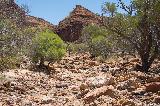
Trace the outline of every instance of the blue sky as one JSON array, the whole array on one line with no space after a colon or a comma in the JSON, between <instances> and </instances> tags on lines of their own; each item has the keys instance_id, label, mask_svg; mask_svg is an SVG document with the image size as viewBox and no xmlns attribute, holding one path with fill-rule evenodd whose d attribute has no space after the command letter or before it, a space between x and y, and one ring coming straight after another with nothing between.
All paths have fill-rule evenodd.
<instances>
[{"instance_id":1,"label":"blue sky","mask_svg":"<svg viewBox=\"0 0 160 106\"><path fill-rule=\"evenodd\" d=\"M101 6L104 2L109 1L115 2L117 0L15 0L19 5L24 4L28 5L30 12L29 14L33 16L39 17L44 19L56 25L60 21L64 19L65 17L69 15L69 14L77 4L80 5L81 5L85 7L95 13L101 13Z\"/></svg>"}]
</instances>

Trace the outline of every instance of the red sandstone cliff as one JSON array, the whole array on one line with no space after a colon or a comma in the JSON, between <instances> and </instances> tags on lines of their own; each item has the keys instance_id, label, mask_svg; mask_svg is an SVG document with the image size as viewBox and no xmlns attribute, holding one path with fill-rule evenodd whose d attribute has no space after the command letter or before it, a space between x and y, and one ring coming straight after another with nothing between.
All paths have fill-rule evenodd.
<instances>
[{"instance_id":1,"label":"red sandstone cliff","mask_svg":"<svg viewBox=\"0 0 160 106\"><path fill-rule=\"evenodd\" d=\"M28 15L26 17L26 24L30 26L36 27L39 26L43 28L48 28L52 30L53 32L55 30L55 26L49 22L41 18L36 17Z\"/></svg>"},{"instance_id":2,"label":"red sandstone cliff","mask_svg":"<svg viewBox=\"0 0 160 106\"><path fill-rule=\"evenodd\" d=\"M8 18L9 19L13 19L19 25L25 25L35 27L48 28L50 29L59 35L64 41L68 41L72 42L78 40L81 35L81 34L83 27L87 25L92 23L93 24L100 24L101 22L101 17L95 14L89 10L85 8L80 5L76 5L76 8L72 11L68 17L61 21L60 21L58 26L54 26L54 25L44 20L44 19L32 16L26 15L25 11L19 6L13 1L15 0L1 0L0 3L0 19L4 19Z\"/></svg>"},{"instance_id":3,"label":"red sandstone cliff","mask_svg":"<svg viewBox=\"0 0 160 106\"><path fill-rule=\"evenodd\" d=\"M60 22L58 26L57 31L56 31L59 36L64 40L67 41L72 41L70 42L78 40L81 35L82 30L84 26L92 23L95 24L100 24L101 22L101 18L102 17L98 16L92 12L85 8L80 5L76 5L76 8L71 12L69 16Z\"/></svg>"},{"instance_id":4,"label":"red sandstone cliff","mask_svg":"<svg viewBox=\"0 0 160 106\"><path fill-rule=\"evenodd\" d=\"M54 31L55 27L54 25L44 20L44 19L32 16L26 15L25 11L19 6L16 4L14 0L0 0L0 19L10 19L14 20L17 24L17 25L21 25L38 27L38 26L42 28L48 28Z\"/></svg>"}]
</instances>

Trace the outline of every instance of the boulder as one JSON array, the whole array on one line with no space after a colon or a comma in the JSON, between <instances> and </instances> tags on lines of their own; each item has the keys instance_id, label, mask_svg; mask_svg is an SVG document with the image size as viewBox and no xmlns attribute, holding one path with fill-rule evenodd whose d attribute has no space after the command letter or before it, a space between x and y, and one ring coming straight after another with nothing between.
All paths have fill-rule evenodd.
<instances>
[{"instance_id":1,"label":"boulder","mask_svg":"<svg viewBox=\"0 0 160 106\"><path fill-rule=\"evenodd\" d=\"M155 96L153 102L159 104L160 104L160 96L157 96L156 98Z\"/></svg>"},{"instance_id":2,"label":"boulder","mask_svg":"<svg viewBox=\"0 0 160 106\"><path fill-rule=\"evenodd\" d=\"M132 91L141 86L140 85L140 84L136 78L130 78L130 79L123 82L120 82L117 86L118 91L119 90L123 90L128 89L126 90Z\"/></svg>"},{"instance_id":3,"label":"boulder","mask_svg":"<svg viewBox=\"0 0 160 106\"><path fill-rule=\"evenodd\" d=\"M156 77L151 77L147 79L148 84L149 83L154 82L160 82L160 76L154 76Z\"/></svg>"},{"instance_id":4,"label":"boulder","mask_svg":"<svg viewBox=\"0 0 160 106\"><path fill-rule=\"evenodd\" d=\"M146 89L146 92L156 92L160 91L160 82L151 82L153 83L149 83L145 85Z\"/></svg>"},{"instance_id":5,"label":"boulder","mask_svg":"<svg viewBox=\"0 0 160 106\"><path fill-rule=\"evenodd\" d=\"M87 89L88 87L88 85L84 83L82 83L79 87L81 91L83 91Z\"/></svg>"},{"instance_id":6,"label":"boulder","mask_svg":"<svg viewBox=\"0 0 160 106\"><path fill-rule=\"evenodd\" d=\"M86 83L88 86L93 87L100 87L106 85L113 84L114 83L114 79L111 75L110 77L108 76L109 77L105 76L97 76L95 77L91 77L87 78Z\"/></svg>"},{"instance_id":7,"label":"boulder","mask_svg":"<svg viewBox=\"0 0 160 106\"><path fill-rule=\"evenodd\" d=\"M43 96L39 99L41 99L41 104L48 104L53 102L52 98L48 96Z\"/></svg>"},{"instance_id":8,"label":"boulder","mask_svg":"<svg viewBox=\"0 0 160 106\"><path fill-rule=\"evenodd\" d=\"M112 97L115 98L117 97L115 90L114 92L114 87L112 86L104 86L102 87L101 87L89 92L90 93L87 93L83 99L85 103L91 103L92 102L97 98L103 95L107 95Z\"/></svg>"}]
</instances>

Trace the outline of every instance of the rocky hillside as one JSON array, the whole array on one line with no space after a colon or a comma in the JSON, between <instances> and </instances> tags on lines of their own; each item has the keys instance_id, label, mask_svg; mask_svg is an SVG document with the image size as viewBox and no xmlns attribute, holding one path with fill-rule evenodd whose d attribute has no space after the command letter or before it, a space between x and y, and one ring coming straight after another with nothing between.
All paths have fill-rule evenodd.
<instances>
[{"instance_id":1,"label":"rocky hillside","mask_svg":"<svg viewBox=\"0 0 160 106\"><path fill-rule=\"evenodd\" d=\"M48 22L41 18L36 17L28 15L26 15L26 13L21 7L16 4L14 0L4 0L0 1L0 18L5 19L11 19L15 21L16 21L17 25L22 25L36 27L38 26L44 28L48 28L54 31L55 30L55 26L52 24Z\"/></svg>"},{"instance_id":2,"label":"rocky hillside","mask_svg":"<svg viewBox=\"0 0 160 106\"><path fill-rule=\"evenodd\" d=\"M35 27L39 26L43 28L48 28L54 31L55 30L55 26L49 22L41 18L36 17L28 15L26 17L26 24L30 26Z\"/></svg>"},{"instance_id":3,"label":"rocky hillside","mask_svg":"<svg viewBox=\"0 0 160 106\"><path fill-rule=\"evenodd\" d=\"M70 15L60 22L57 29L57 34L60 35L61 38L66 41L73 41L78 40L78 39L81 35L82 29L84 26L92 23L95 24L100 24L101 22L101 18L102 17L98 16L92 12L85 8L80 5L76 5L76 7L70 14Z\"/></svg>"},{"instance_id":4,"label":"rocky hillside","mask_svg":"<svg viewBox=\"0 0 160 106\"><path fill-rule=\"evenodd\" d=\"M25 18L25 11L23 11L23 9L17 5L14 1L15 0L1 0L0 3L0 19L12 19L18 24L16 25L21 25L25 23L25 20L24 22Z\"/></svg>"},{"instance_id":5,"label":"rocky hillside","mask_svg":"<svg viewBox=\"0 0 160 106\"><path fill-rule=\"evenodd\" d=\"M1 16L0 18L5 19L3 18L11 19L15 20L17 23L17 25L25 25L35 27L39 26L40 27L44 28L48 28L52 30L60 36L64 41L68 41L72 42L78 40L81 35L82 29L84 26L92 23L93 24L100 24L101 22L101 17L95 14L89 10L85 8L80 5L76 5L76 8L71 12L69 16L64 19L65 20L60 21L58 26L56 26L45 20L41 18L35 17L34 16L26 15L25 11L19 6L13 1L15 0L2 0L0 4L0 12Z\"/></svg>"},{"instance_id":6,"label":"rocky hillside","mask_svg":"<svg viewBox=\"0 0 160 106\"><path fill-rule=\"evenodd\" d=\"M12 70L6 71L0 74L0 106L160 106L160 75L152 72L146 74L146 73L139 72L134 70L133 66L139 63L139 58L129 57L127 62L121 58L117 60L111 59L106 62L102 63L93 59L92 60L87 52L82 54L75 54L67 55L60 61L56 63L50 65L51 70L52 68L51 74L47 74L43 72L37 72L21 69ZM160 61L156 61L152 66L152 70L154 69L158 70L160 67Z\"/></svg>"}]
</instances>

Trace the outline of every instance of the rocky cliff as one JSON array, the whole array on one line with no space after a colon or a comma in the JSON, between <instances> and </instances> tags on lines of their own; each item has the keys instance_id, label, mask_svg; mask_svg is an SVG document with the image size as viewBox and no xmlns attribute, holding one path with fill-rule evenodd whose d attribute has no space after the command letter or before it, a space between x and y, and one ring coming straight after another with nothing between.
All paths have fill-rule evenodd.
<instances>
[{"instance_id":1,"label":"rocky cliff","mask_svg":"<svg viewBox=\"0 0 160 106\"><path fill-rule=\"evenodd\" d=\"M15 0L1 0L0 3L0 19L11 19L15 20L16 23L18 23L18 25L25 25L35 27L49 28L50 29L56 33L65 41L73 42L74 41L78 40L81 35L81 34L83 27L87 25L92 23L93 24L100 24L101 22L101 17L95 14L89 10L85 8L80 5L76 5L76 8L71 12L69 16L64 19L65 20L60 21L58 26L56 26L48 22L41 18L36 17L28 15L26 15L25 11L19 6L13 1Z\"/></svg>"},{"instance_id":2,"label":"rocky cliff","mask_svg":"<svg viewBox=\"0 0 160 106\"><path fill-rule=\"evenodd\" d=\"M18 25L22 25L36 27L38 26L44 28L48 28L54 31L55 27L54 25L48 22L41 18L36 17L28 15L26 15L26 13L23 8L22 8L16 4L14 0L0 0L0 19L10 19L14 20L17 24Z\"/></svg>"},{"instance_id":3,"label":"rocky cliff","mask_svg":"<svg viewBox=\"0 0 160 106\"><path fill-rule=\"evenodd\" d=\"M43 28L48 28L52 30L53 32L55 30L55 26L49 22L41 18L36 17L28 15L26 17L26 24L30 26L35 27L39 26Z\"/></svg>"},{"instance_id":4,"label":"rocky cliff","mask_svg":"<svg viewBox=\"0 0 160 106\"><path fill-rule=\"evenodd\" d=\"M13 1L15 0L0 0L0 19L12 19L19 25L23 24L25 19L25 11L19 6Z\"/></svg>"},{"instance_id":5,"label":"rocky cliff","mask_svg":"<svg viewBox=\"0 0 160 106\"><path fill-rule=\"evenodd\" d=\"M80 5L76 5L76 7L70 14L70 15L60 22L57 28L57 31L56 31L58 35L60 35L61 38L66 41L70 41L72 42L78 40L78 39L81 35L82 30L84 26L92 23L95 24L100 24L101 22L101 17L97 15L85 8Z\"/></svg>"}]
</instances>

